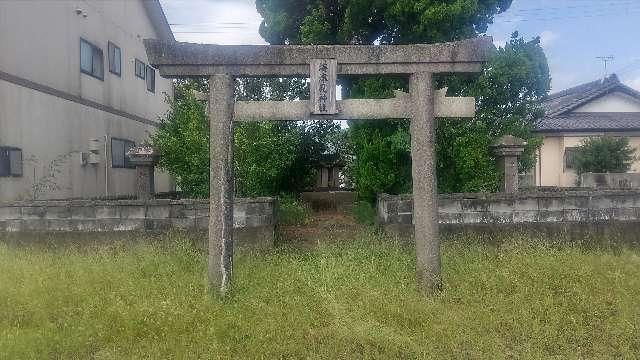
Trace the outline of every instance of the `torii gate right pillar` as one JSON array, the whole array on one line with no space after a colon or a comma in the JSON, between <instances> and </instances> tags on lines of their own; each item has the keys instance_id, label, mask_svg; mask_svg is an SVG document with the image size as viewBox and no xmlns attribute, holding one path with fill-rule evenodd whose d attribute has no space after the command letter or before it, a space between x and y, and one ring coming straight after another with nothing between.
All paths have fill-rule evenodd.
<instances>
[{"instance_id":1,"label":"torii gate right pillar","mask_svg":"<svg viewBox=\"0 0 640 360\"><path fill-rule=\"evenodd\" d=\"M413 106L413 115L411 121L411 146L413 189L413 216L416 251L418 286L427 294L439 291L441 287L441 268L437 197L437 187L435 169L436 165L435 148L435 122L434 111L435 107L431 73L421 72L410 75L410 93Z\"/></svg>"}]
</instances>

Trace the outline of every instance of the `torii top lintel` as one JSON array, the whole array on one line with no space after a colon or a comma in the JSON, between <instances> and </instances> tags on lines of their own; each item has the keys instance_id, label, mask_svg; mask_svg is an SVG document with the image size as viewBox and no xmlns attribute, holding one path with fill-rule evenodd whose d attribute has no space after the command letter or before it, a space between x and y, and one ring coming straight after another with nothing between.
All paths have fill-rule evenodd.
<instances>
[{"instance_id":1,"label":"torii top lintel","mask_svg":"<svg viewBox=\"0 0 640 360\"><path fill-rule=\"evenodd\" d=\"M454 42L434 44L399 45L218 45L171 42L149 39L144 40L148 58L151 64L159 69L160 74L165 77L203 76L219 74L248 77L255 76L309 76L309 63L315 58L337 59L338 67L337 72L341 75L386 74L410 74L420 72L440 73L445 72L478 72L488 57L493 46L491 37L479 37L472 39Z\"/></svg>"}]
</instances>

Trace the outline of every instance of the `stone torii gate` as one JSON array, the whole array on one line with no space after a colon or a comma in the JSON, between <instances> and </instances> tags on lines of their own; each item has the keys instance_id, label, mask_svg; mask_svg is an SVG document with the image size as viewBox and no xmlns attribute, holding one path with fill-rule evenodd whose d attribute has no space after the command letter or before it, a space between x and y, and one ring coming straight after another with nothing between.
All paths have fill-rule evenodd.
<instances>
[{"instance_id":1,"label":"stone torii gate","mask_svg":"<svg viewBox=\"0 0 640 360\"><path fill-rule=\"evenodd\" d=\"M150 63L158 69L162 77L209 77L209 115L211 132L209 254L208 278L211 289L223 293L228 289L231 279L233 258L233 121L300 120L330 120L406 118L410 120L415 236L418 284L426 294L439 290L441 267L434 151L435 117L473 117L475 111L474 98L450 98L445 96L446 91L434 91L432 87L432 73L479 72L493 45L490 36L470 40L439 44L383 46L348 45L296 46L225 46L144 40ZM234 101L234 79L238 77L310 77L311 101L269 102ZM409 94L397 92L393 99L335 100L336 75L364 75L369 74L409 75Z\"/></svg>"}]
</instances>

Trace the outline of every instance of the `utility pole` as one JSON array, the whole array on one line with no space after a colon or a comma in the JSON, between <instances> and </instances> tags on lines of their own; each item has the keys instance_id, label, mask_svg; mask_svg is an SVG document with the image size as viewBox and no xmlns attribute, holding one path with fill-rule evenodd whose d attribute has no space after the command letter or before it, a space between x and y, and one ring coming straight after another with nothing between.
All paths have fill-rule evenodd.
<instances>
[{"instance_id":1,"label":"utility pole","mask_svg":"<svg viewBox=\"0 0 640 360\"><path fill-rule=\"evenodd\" d=\"M607 70L607 66L608 62L610 62L614 61L615 57L611 55L609 56L601 56L595 57L599 60L603 62L604 66L604 77L605 79L608 75Z\"/></svg>"}]
</instances>

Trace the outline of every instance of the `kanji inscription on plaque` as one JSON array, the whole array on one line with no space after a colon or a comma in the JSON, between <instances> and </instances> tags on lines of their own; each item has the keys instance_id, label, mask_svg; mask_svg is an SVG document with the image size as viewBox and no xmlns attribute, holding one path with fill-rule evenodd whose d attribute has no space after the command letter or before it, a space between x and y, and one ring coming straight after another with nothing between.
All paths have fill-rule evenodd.
<instances>
[{"instance_id":1,"label":"kanji inscription on plaque","mask_svg":"<svg viewBox=\"0 0 640 360\"><path fill-rule=\"evenodd\" d=\"M337 59L312 59L310 66L310 96L312 107L312 113L319 115L332 115L337 113L336 98Z\"/></svg>"}]
</instances>

